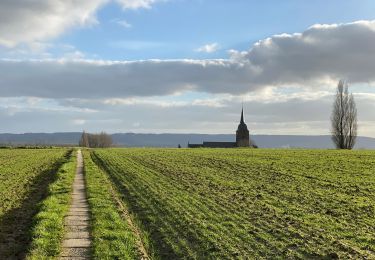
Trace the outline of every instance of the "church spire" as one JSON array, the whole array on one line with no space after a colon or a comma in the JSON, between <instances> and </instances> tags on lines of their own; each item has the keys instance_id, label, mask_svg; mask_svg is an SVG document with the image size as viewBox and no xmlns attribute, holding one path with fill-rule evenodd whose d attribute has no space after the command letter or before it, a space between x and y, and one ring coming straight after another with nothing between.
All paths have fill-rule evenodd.
<instances>
[{"instance_id":1,"label":"church spire","mask_svg":"<svg viewBox=\"0 0 375 260\"><path fill-rule=\"evenodd\" d=\"M243 106L242 104L241 118L241 119L240 123L243 124L244 122L243 110Z\"/></svg>"},{"instance_id":2,"label":"church spire","mask_svg":"<svg viewBox=\"0 0 375 260\"><path fill-rule=\"evenodd\" d=\"M240 123L236 132L236 146L239 147L249 147L250 145L249 131L244 121L244 109L243 104L242 102L241 118Z\"/></svg>"}]
</instances>

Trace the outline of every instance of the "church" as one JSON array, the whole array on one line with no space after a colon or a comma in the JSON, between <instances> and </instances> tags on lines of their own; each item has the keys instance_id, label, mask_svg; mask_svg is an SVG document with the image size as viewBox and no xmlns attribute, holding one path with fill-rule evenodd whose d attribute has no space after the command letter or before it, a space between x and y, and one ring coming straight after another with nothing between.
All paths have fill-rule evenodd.
<instances>
[{"instance_id":1,"label":"church","mask_svg":"<svg viewBox=\"0 0 375 260\"><path fill-rule=\"evenodd\" d=\"M236 132L236 142L204 142L201 144L190 144L189 142L188 147L191 148L202 148L200 147L207 148L225 148L246 147L250 147L250 142L249 131L244 121L244 116L243 109L242 107L240 123Z\"/></svg>"}]
</instances>

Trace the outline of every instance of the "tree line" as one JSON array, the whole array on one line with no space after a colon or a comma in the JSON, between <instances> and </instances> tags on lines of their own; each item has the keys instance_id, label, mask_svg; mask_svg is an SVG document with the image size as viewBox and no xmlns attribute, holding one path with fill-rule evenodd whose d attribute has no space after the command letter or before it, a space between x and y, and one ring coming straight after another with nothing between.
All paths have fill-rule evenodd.
<instances>
[{"instance_id":1,"label":"tree line","mask_svg":"<svg viewBox=\"0 0 375 260\"><path fill-rule=\"evenodd\" d=\"M111 135L108 134L104 132L98 133L97 134L87 133L84 130L83 132L80 139L79 144L80 147L97 148L106 148L110 147L114 144L113 143Z\"/></svg>"}]
</instances>

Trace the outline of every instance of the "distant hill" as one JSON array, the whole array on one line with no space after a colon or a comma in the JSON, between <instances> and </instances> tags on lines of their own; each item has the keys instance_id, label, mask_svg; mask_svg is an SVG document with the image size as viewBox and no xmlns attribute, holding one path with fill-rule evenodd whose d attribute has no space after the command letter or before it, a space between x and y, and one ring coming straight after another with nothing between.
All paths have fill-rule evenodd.
<instances>
[{"instance_id":1,"label":"distant hill","mask_svg":"<svg viewBox=\"0 0 375 260\"><path fill-rule=\"evenodd\" d=\"M9 133L0 134L0 144L3 145L77 145L80 138L81 134L80 132L60 132L62 133L56 132L58 133L35 133L13 134L7 134Z\"/></svg>"},{"instance_id":2,"label":"distant hill","mask_svg":"<svg viewBox=\"0 0 375 260\"><path fill-rule=\"evenodd\" d=\"M179 143L182 147L186 147L188 143L201 143L204 141L235 141L235 135L229 134L219 134L215 135L203 134L146 134L124 133L112 134L113 141L115 145L119 146L136 147L177 147ZM251 137L260 148L320 148L325 149L330 148L334 148L330 136L311 136L289 135L252 135ZM0 145L77 145L81 135L81 132L64 132L62 133L36 133L14 134L0 134ZM375 138L363 137L359 137L356 146L357 149L375 149Z\"/></svg>"}]
</instances>

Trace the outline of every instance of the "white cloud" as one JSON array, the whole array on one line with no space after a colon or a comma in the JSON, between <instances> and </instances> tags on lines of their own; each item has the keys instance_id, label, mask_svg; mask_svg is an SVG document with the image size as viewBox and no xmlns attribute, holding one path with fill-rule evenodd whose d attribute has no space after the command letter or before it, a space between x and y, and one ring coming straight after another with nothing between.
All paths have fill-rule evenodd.
<instances>
[{"instance_id":1,"label":"white cloud","mask_svg":"<svg viewBox=\"0 0 375 260\"><path fill-rule=\"evenodd\" d=\"M212 44L207 44L200 47L194 50L197 52L200 52L211 53L215 52L219 50L219 44L217 43L210 43Z\"/></svg>"},{"instance_id":2,"label":"white cloud","mask_svg":"<svg viewBox=\"0 0 375 260\"><path fill-rule=\"evenodd\" d=\"M36 1L24 0L0 0L0 45L12 48L20 44L25 44L34 45L41 42L49 40L60 35L67 30L78 26L79 27L97 24L96 13L100 7L108 3L114 1L118 3L125 9L149 8L158 0L40 0Z\"/></svg>"},{"instance_id":3,"label":"white cloud","mask_svg":"<svg viewBox=\"0 0 375 260\"><path fill-rule=\"evenodd\" d=\"M132 9L147 8L151 8L151 5L157 2L166 1L164 0L115 0L120 4L121 4L124 9Z\"/></svg>"},{"instance_id":4,"label":"white cloud","mask_svg":"<svg viewBox=\"0 0 375 260\"><path fill-rule=\"evenodd\" d=\"M235 60L245 61L250 65L259 69L259 74L255 76L253 82L256 84L262 84L266 83L271 85L290 84L319 84L319 82L330 82L335 81L339 78L345 78L352 82L366 82L373 81L375 78L371 70L374 65L375 51L375 21L359 21L354 23L327 25L316 25L311 27L302 33L276 35L270 38L258 42L247 52L238 53L232 52Z\"/></svg>"},{"instance_id":5,"label":"white cloud","mask_svg":"<svg viewBox=\"0 0 375 260\"><path fill-rule=\"evenodd\" d=\"M133 26L125 20L117 20L116 23L121 26L125 28L130 28Z\"/></svg>"},{"instance_id":6,"label":"white cloud","mask_svg":"<svg viewBox=\"0 0 375 260\"><path fill-rule=\"evenodd\" d=\"M74 119L73 122L74 125L84 125L86 122L86 120L82 119Z\"/></svg>"},{"instance_id":7,"label":"white cloud","mask_svg":"<svg viewBox=\"0 0 375 260\"><path fill-rule=\"evenodd\" d=\"M99 98L124 98L136 96L159 96L175 94L193 90L197 92L230 94L235 95L248 93L269 88L291 87L320 91L334 88L340 78L348 79L351 84L375 82L375 76L373 70L375 63L375 21L363 21L354 23L326 26L313 26L302 33L289 35L277 35L258 42L247 52L232 52L231 58L226 60L151 60L130 61L68 60L0 61L0 83L2 87L1 96L32 96L54 98ZM118 47L127 48L152 48L155 43L122 42Z\"/></svg>"},{"instance_id":8,"label":"white cloud","mask_svg":"<svg viewBox=\"0 0 375 260\"><path fill-rule=\"evenodd\" d=\"M74 50L76 51L64 53L63 58L70 59L83 59L85 57L84 53L81 52L77 50Z\"/></svg>"},{"instance_id":9,"label":"white cloud","mask_svg":"<svg viewBox=\"0 0 375 260\"><path fill-rule=\"evenodd\" d=\"M236 127L241 99L245 101L246 119L252 133L270 133L329 134L329 114L332 104L332 91L336 86L338 78L347 78L352 86L366 85L368 89L357 87L353 88L357 103L361 135L372 135L375 128L373 117L375 93L373 86L375 79L375 21L360 21L354 23L330 25L315 25L301 33L276 35L258 42L247 51L230 51L230 59L214 60L152 60L126 61L80 60L63 59L59 60L0 60L0 97L6 97L1 100L0 115L3 131L16 131L20 129L27 131L48 131L48 126L63 131L81 130L75 119L85 120L85 127L94 131L106 129L112 132L125 131L141 118L141 127L136 131L155 132L230 132ZM20 102L8 101L15 97L25 97ZM212 93L206 98L198 95L200 93ZM45 100L54 100L54 104L45 104ZM194 92L193 98L189 97L189 92ZM29 96L37 99L27 101Z\"/></svg>"},{"instance_id":10,"label":"white cloud","mask_svg":"<svg viewBox=\"0 0 375 260\"><path fill-rule=\"evenodd\" d=\"M74 26L80 26L91 25L97 23L95 16L97 9L107 1L105 0L72 0L68 1L62 0L46 0L34 1L22 0L18 1L8 0L4 0L0 2L0 44L10 47L14 47L20 43L33 43L49 39L57 36L64 32L65 30Z\"/></svg>"},{"instance_id":11,"label":"white cloud","mask_svg":"<svg viewBox=\"0 0 375 260\"><path fill-rule=\"evenodd\" d=\"M101 101L94 101L95 105L99 103L106 105L115 106L128 106L143 105L147 105L165 108L176 107L191 107L195 106L210 107L222 107L224 106L223 102L229 99L221 97L213 98L197 98L190 100L171 100L172 95L167 98L163 97L148 97L119 98L115 98L105 99ZM78 100L78 104L83 101Z\"/></svg>"}]
</instances>

